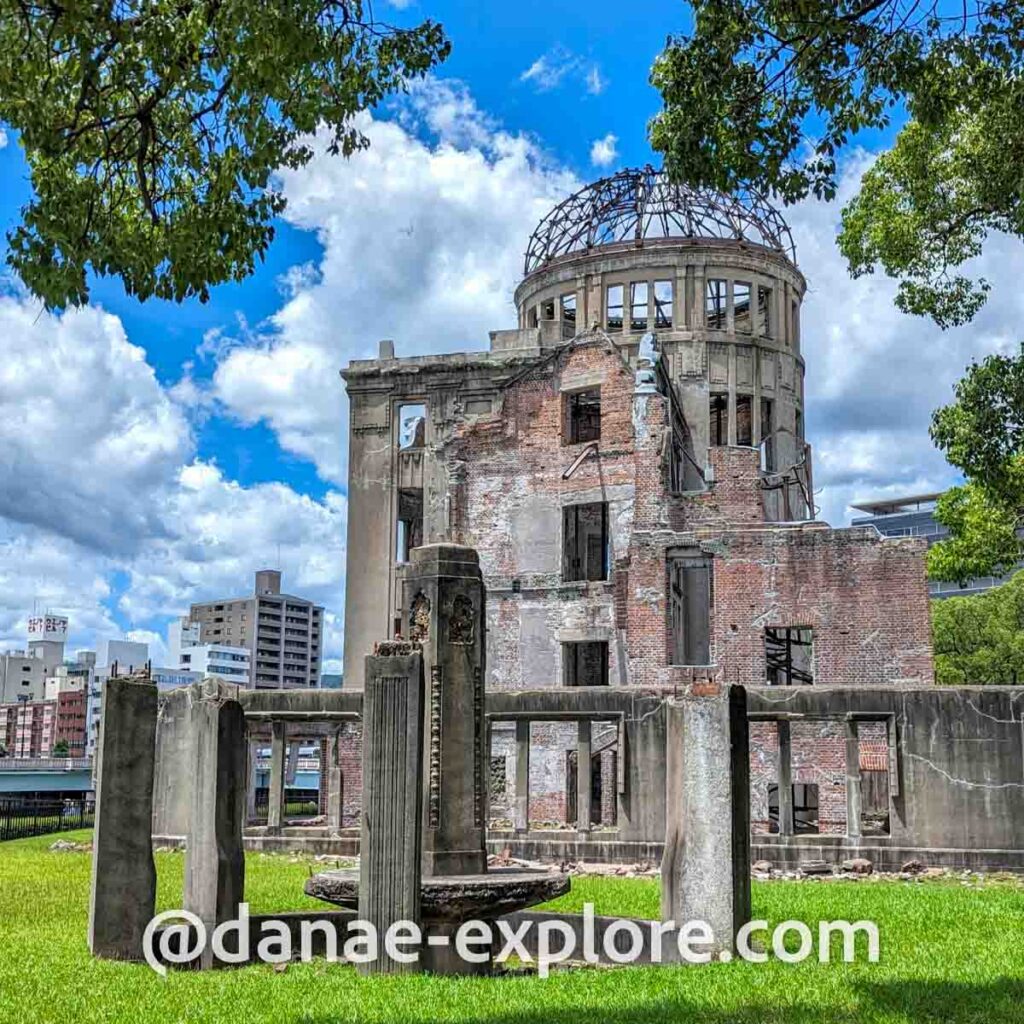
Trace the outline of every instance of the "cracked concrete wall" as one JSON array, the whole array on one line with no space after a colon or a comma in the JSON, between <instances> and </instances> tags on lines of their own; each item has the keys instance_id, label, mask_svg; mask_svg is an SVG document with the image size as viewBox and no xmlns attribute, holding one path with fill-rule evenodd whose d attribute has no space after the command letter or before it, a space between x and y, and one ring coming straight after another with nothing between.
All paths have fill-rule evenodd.
<instances>
[{"instance_id":1,"label":"cracked concrete wall","mask_svg":"<svg viewBox=\"0 0 1024 1024\"><path fill-rule=\"evenodd\" d=\"M1016 851L1024 855L1024 689L1009 687L859 687L831 688L806 687L780 692L777 688L748 691L748 708L751 714L780 713L805 719L807 727L819 716L890 716L895 726L898 777L892 781L890 836L864 838L863 844L973 852L984 858L983 851ZM1000 858L988 856L989 864Z\"/></svg>"}]
</instances>

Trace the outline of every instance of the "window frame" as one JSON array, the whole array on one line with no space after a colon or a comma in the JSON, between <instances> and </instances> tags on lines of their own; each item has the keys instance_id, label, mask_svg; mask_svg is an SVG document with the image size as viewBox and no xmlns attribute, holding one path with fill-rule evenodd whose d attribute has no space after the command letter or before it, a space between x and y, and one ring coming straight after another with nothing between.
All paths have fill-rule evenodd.
<instances>
[{"instance_id":1,"label":"window frame","mask_svg":"<svg viewBox=\"0 0 1024 1024\"><path fill-rule=\"evenodd\" d=\"M599 441L601 437L602 416L600 384L596 386L570 391L564 393L563 426L563 444L570 445ZM581 424L584 417L579 411L580 400L596 396L597 411L596 420L596 431L581 430Z\"/></svg>"},{"instance_id":2,"label":"window frame","mask_svg":"<svg viewBox=\"0 0 1024 1024\"><path fill-rule=\"evenodd\" d=\"M605 315L604 320L606 333L624 333L625 284L621 283L606 284L605 291ZM612 292L617 289L619 297L617 303L612 303ZM618 316L613 318L612 309L618 309Z\"/></svg>"}]
</instances>

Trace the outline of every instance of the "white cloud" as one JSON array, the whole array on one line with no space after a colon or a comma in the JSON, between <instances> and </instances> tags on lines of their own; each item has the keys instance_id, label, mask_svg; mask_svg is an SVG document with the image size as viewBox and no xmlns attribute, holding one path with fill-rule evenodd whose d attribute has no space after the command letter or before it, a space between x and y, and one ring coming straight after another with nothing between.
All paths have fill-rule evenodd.
<instances>
[{"instance_id":1,"label":"white cloud","mask_svg":"<svg viewBox=\"0 0 1024 1024\"><path fill-rule=\"evenodd\" d=\"M170 481L194 443L186 417L159 385L142 349L129 343L119 319L95 307L50 316L25 297L0 296L0 334L4 339L4 357L0 364L0 469L5 483L0 489L0 515L21 523L40 525L91 548L110 553L134 551L142 539L161 530L157 510L138 497Z\"/></svg>"},{"instance_id":2,"label":"white cloud","mask_svg":"<svg viewBox=\"0 0 1024 1024\"><path fill-rule=\"evenodd\" d=\"M609 132L606 136L593 142L590 152L591 163L598 167L609 167L619 156L617 148L618 136Z\"/></svg>"},{"instance_id":3,"label":"white cloud","mask_svg":"<svg viewBox=\"0 0 1024 1024\"><path fill-rule=\"evenodd\" d=\"M258 336L226 347L213 379L216 396L242 423L267 422L287 450L313 461L324 478L343 485L345 478L347 404L338 371L353 358L375 357L379 338L395 338L399 355L485 348L489 330L514 324L512 293L522 274L522 255L528 234L551 206L579 184L568 171L552 166L532 140L497 129L459 85L431 81L413 92L412 102L400 112L400 123L377 121L364 114L359 125L371 140L370 148L347 161L326 156L323 143L308 167L281 175L289 204L285 217L297 227L315 231L325 250L314 277L296 281L293 294Z\"/></svg>"},{"instance_id":4,"label":"white cloud","mask_svg":"<svg viewBox=\"0 0 1024 1024\"><path fill-rule=\"evenodd\" d=\"M537 92L548 92L560 87L565 81L572 80L582 85L586 92L592 95L599 95L605 90L606 83L597 64L590 64L582 57L561 45L556 45L536 59L533 63L520 74L520 81L531 84Z\"/></svg>"},{"instance_id":5,"label":"white cloud","mask_svg":"<svg viewBox=\"0 0 1024 1024\"><path fill-rule=\"evenodd\" d=\"M256 567L281 563L287 587L339 611L342 605L346 505L343 497L331 491L319 502L277 482L247 487L226 479L216 465L198 460L188 415L211 413L210 396L186 374L173 388L161 387L142 349L129 343L120 320L95 306L57 316L42 312L25 297L0 296L0 329L5 340L0 375L0 648L24 647L27 616L37 607L67 614L71 621L71 649L122 633L114 613L149 639L168 615L181 614L194 599L248 593ZM340 619L327 634L327 654L340 655ZM152 654L164 656L163 646L155 645Z\"/></svg>"},{"instance_id":6,"label":"white cloud","mask_svg":"<svg viewBox=\"0 0 1024 1024\"><path fill-rule=\"evenodd\" d=\"M0 129L0 150L6 147L8 143L8 137L6 133L3 129Z\"/></svg>"}]
</instances>

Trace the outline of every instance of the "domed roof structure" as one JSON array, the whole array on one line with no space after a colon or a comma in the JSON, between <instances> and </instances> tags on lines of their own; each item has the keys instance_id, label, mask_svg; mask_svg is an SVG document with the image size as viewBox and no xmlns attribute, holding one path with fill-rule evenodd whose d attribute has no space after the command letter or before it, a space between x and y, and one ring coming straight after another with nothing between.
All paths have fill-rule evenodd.
<instances>
[{"instance_id":1,"label":"domed roof structure","mask_svg":"<svg viewBox=\"0 0 1024 1024\"><path fill-rule=\"evenodd\" d=\"M525 258L524 272L527 276L559 257L586 252L598 246L630 243L640 246L644 241L670 238L744 241L774 250L795 264L795 247L788 227L778 211L758 194L748 189L732 197L714 190L670 183L666 174L649 166L637 169L626 169L588 185L559 204L542 220L531 236Z\"/></svg>"}]
</instances>

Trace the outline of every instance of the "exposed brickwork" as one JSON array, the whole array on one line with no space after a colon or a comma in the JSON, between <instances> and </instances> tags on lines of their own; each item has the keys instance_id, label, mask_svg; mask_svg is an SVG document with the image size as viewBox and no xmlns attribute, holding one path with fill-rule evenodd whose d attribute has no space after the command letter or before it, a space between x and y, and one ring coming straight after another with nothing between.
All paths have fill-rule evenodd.
<instances>
[{"instance_id":1,"label":"exposed brickwork","mask_svg":"<svg viewBox=\"0 0 1024 1024\"><path fill-rule=\"evenodd\" d=\"M770 832L768 806L768 787L778 782L778 731L775 722L750 722L749 731L750 761L751 828L755 834L766 834Z\"/></svg>"},{"instance_id":2,"label":"exposed brickwork","mask_svg":"<svg viewBox=\"0 0 1024 1024\"><path fill-rule=\"evenodd\" d=\"M343 797L342 802L342 827L358 825L361 812L362 746L362 728L360 723L346 723L341 730L339 745L339 761L342 772Z\"/></svg>"},{"instance_id":3,"label":"exposed brickwork","mask_svg":"<svg viewBox=\"0 0 1024 1024\"><path fill-rule=\"evenodd\" d=\"M933 682L928 598L921 539L882 539L871 528L832 530L821 523L770 523L766 499L758 449L719 446L692 452L697 463L709 463L708 486L698 493L671 494L668 458L672 448L668 397L638 387L624 354L605 339L595 339L545 356L495 393L490 416L459 417L448 399L431 408L431 456L439 469L423 479L428 511L446 507L444 535L478 549L488 591L487 687L494 689L534 689L563 686L563 644L596 641L608 644L608 682L613 686L686 687L692 695L717 695L723 683L766 685L765 627L811 629L814 685L880 685ZM711 557L710 657L707 665L673 665L668 603L668 556L677 549ZM817 784L822 832L846 830L845 743L841 725L800 723L793 731L793 782ZM577 744L574 725L535 723L532 738L529 817L533 822L565 822L569 755ZM563 580L563 506L606 502L609 536L608 579L583 583ZM767 787L777 776L777 735L773 726L755 722L751 731L752 816L758 828L767 828ZM565 441L566 395L600 386L600 435L595 451ZM491 757L505 757L506 793L492 801L491 819L511 816L516 760L514 733L495 727ZM353 732L343 743L346 818L358 818L358 735ZM615 813L615 744L600 752L602 820ZM777 416L797 402L793 376L782 375L775 396ZM872 757L879 757L878 738L871 736Z\"/></svg>"}]
</instances>

